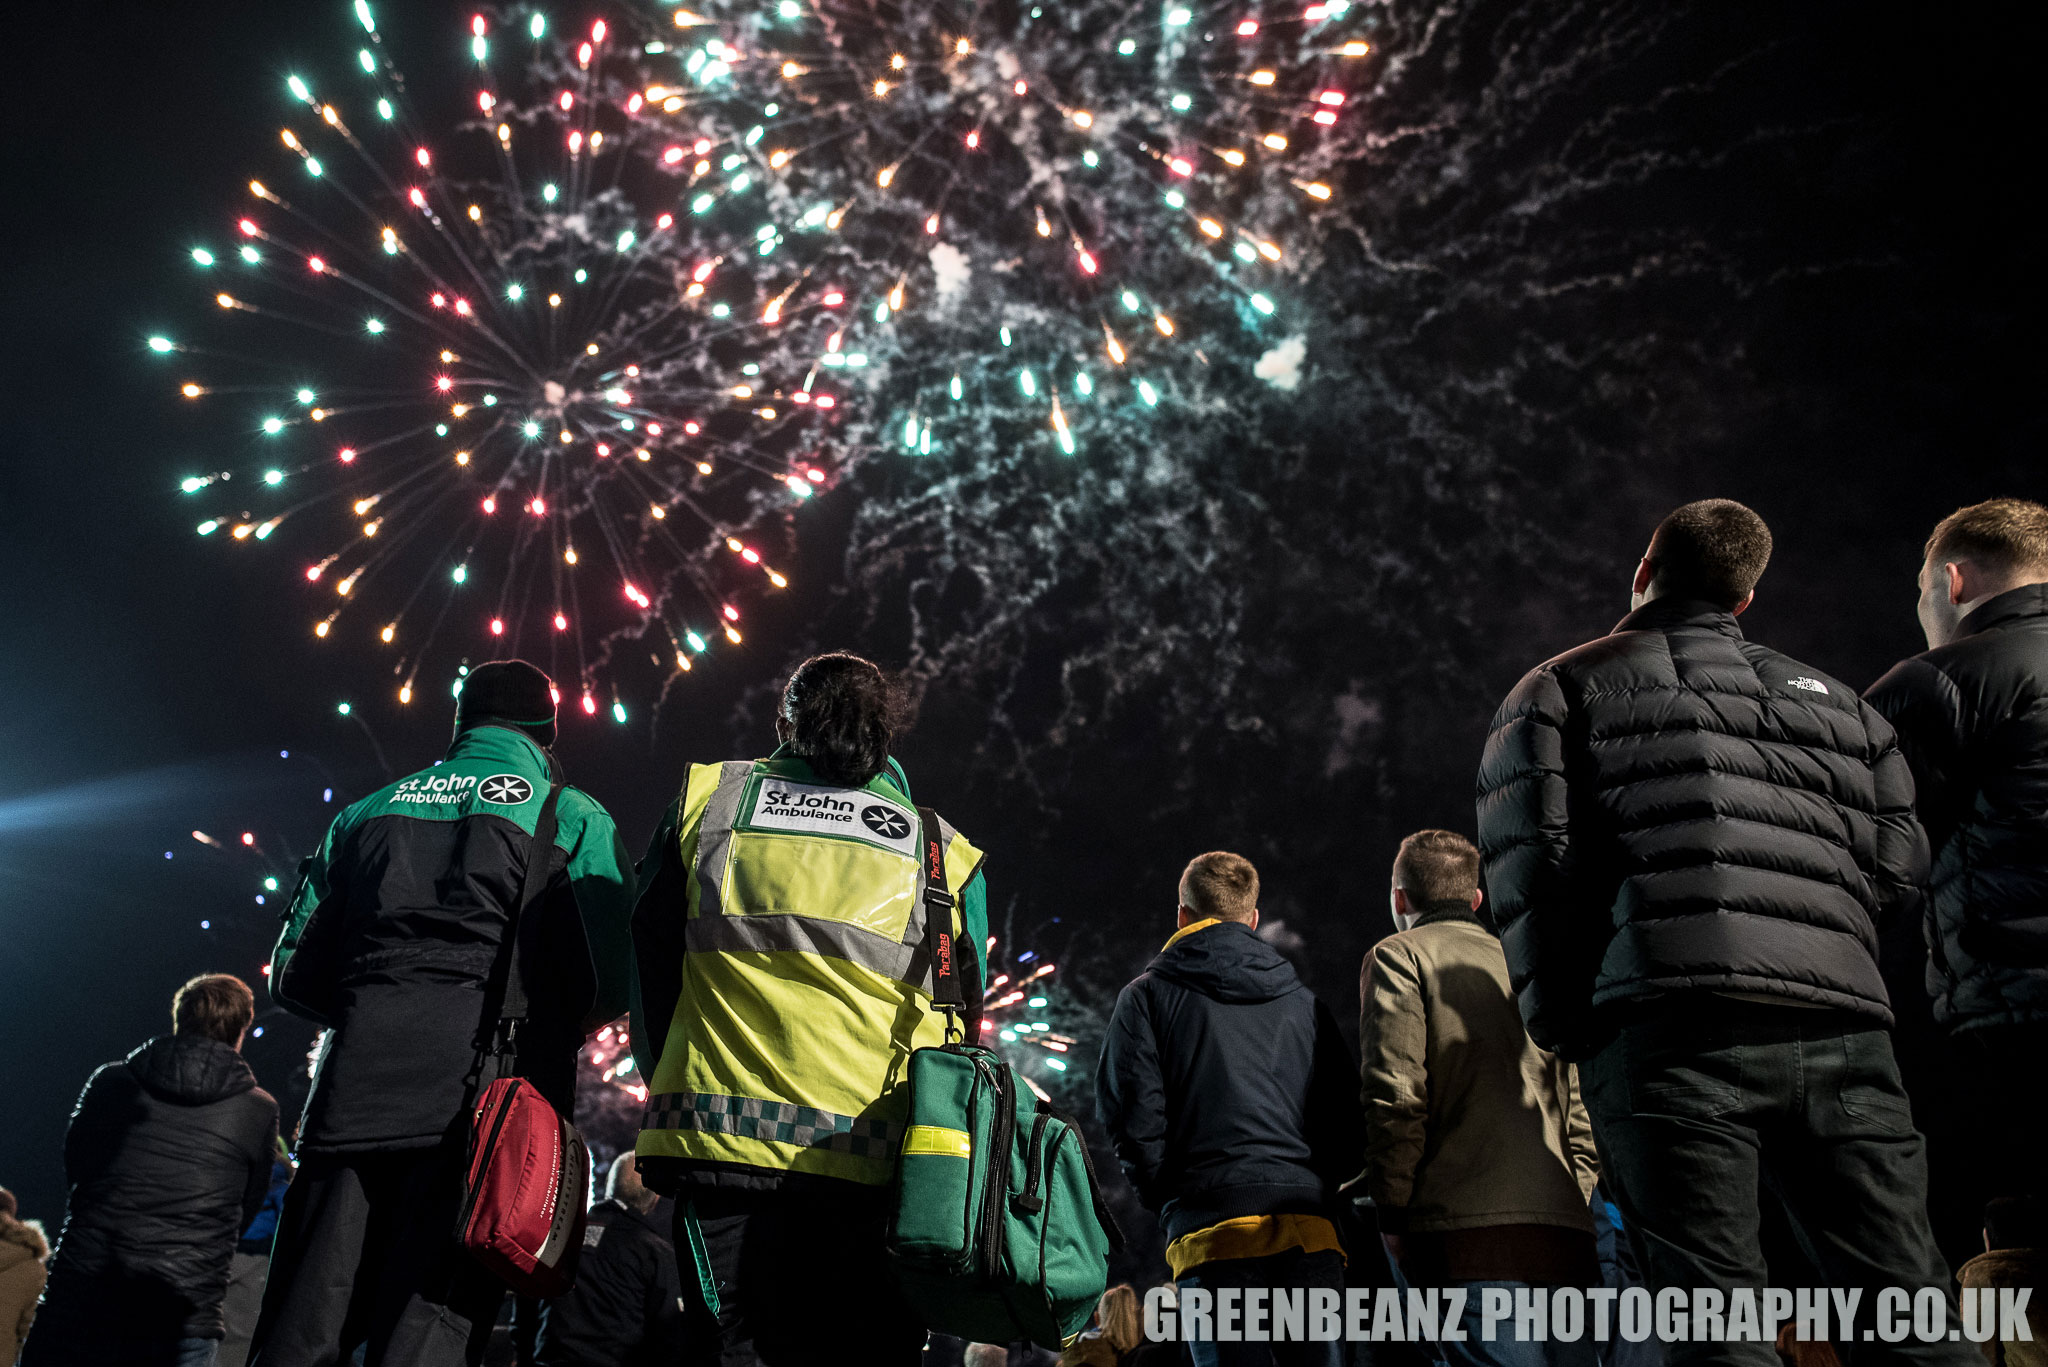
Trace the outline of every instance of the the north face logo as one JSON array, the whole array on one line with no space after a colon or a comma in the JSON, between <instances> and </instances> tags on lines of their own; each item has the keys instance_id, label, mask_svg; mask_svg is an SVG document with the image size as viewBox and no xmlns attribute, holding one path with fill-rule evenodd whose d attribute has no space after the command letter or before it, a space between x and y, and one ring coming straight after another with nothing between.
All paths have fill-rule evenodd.
<instances>
[{"instance_id":1,"label":"the north face logo","mask_svg":"<svg viewBox=\"0 0 2048 1367\"><path fill-rule=\"evenodd\" d=\"M1820 681L1811 677L1801 676L1786 681L1788 686L1823 695L1829 695L1830 691L1826 685Z\"/></svg>"}]
</instances>

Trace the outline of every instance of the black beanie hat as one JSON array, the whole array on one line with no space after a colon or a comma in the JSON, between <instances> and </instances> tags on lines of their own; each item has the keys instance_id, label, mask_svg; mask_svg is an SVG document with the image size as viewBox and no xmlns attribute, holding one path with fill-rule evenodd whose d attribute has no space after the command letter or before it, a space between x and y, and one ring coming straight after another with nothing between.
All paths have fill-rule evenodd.
<instances>
[{"instance_id":1,"label":"black beanie hat","mask_svg":"<svg viewBox=\"0 0 2048 1367\"><path fill-rule=\"evenodd\" d=\"M457 699L456 732L487 723L511 726L524 731L545 748L553 746L556 736L556 707L552 682L542 670L523 660L490 661L472 670L464 679Z\"/></svg>"}]
</instances>

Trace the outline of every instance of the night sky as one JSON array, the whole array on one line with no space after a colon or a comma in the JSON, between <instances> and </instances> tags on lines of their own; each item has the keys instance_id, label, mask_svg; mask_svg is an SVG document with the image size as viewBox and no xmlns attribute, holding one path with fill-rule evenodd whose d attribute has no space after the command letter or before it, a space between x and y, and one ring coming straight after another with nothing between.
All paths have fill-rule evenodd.
<instances>
[{"instance_id":1,"label":"night sky","mask_svg":"<svg viewBox=\"0 0 2048 1367\"><path fill-rule=\"evenodd\" d=\"M687 763L766 749L765 691L809 648L848 645L910 672L921 714L899 750L925 799L988 847L998 925L1062 955L1075 980L1105 994L1138 969L1171 923L1173 875L1190 854L1221 844L1252 854L1304 972L1341 1015L1355 1011L1357 954L1384 930L1385 867L1401 834L1426 824L1471 829L1470 783L1488 711L1525 668L1613 625L1650 526L1676 502L1715 494L1746 500L1773 524L1779 551L1745 624L1753 635L1860 688L1919 645L1911 579L1931 522L1959 504L2003 493L2042 497L2039 33L2010 22L1893 5L1381 3L1378 85L1359 113L1384 133L1342 186L1355 211L1317 259L1308 384L1283 404L1266 395L1202 429L1133 430L1129 446L1055 479L998 450L913 473L880 462L807 516L790 561L800 588L754 618L747 642L631 727L564 724L563 762L641 848ZM439 754L446 712L363 707L368 732L334 705L385 688L377 670L313 641L286 561L198 540L175 488L220 437L142 344L204 306L182 253L225 223L251 170L274 163L283 75L348 41L346 4L16 5L8 126L0 594L0 1181L52 1225L62 1215L62 1126L87 1072L167 1027L170 990L200 970L259 976L277 909L253 900L354 796ZM428 2L379 17L409 71L456 71L464 9ZM288 1095L308 1032L274 1017L249 1053L271 1090ZM196 828L238 844L218 853L191 839Z\"/></svg>"}]
</instances>

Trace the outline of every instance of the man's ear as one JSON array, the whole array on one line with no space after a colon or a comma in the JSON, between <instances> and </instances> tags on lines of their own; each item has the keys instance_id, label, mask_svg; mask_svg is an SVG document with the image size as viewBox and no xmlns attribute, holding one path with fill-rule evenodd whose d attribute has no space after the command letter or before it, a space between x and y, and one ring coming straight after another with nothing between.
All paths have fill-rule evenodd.
<instances>
[{"instance_id":1,"label":"man's ear","mask_svg":"<svg viewBox=\"0 0 2048 1367\"><path fill-rule=\"evenodd\" d=\"M1255 907L1248 924L1252 930L1256 930L1259 924L1260 918L1260 914L1258 909Z\"/></svg>"},{"instance_id":2,"label":"man's ear","mask_svg":"<svg viewBox=\"0 0 2048 1367\"><path fill-rule=\"evenodd\" d=\"M1959 605L1966 601L1965 578L1961 564L1954 562L1945 562L1942 568L1947 582L1949 602L1953 605Z\"/></svg>"},{"instance_id":3,"label":"man's ear","mask_svg":"<svg viewBox=\"0 0 2048 1367\"><path fill-rule=\"evenodd\" d=\"M1647 591L1654 576L1654 571L1646 555L1639 563L1632 584L1632 593L1639 595Z\"/></svg>"},{"instance_id":4,"label":"man's ear","mask_svg":"<svg viewBox=\"0 0 2048 1367\"><path fill-rule=\"evenodd\" d=\"M1200 915L1185 904L1179 904L1177 911L1177 927L1183 929L1201 919Z\"/></svg>"},{"instance_id":5,"label":"man's ear","mask_svg":"<svg viewBox=\"0 0 2048 1367\"><path fill-rule=\"evenodd\" d=\"M1475 912L1479 910L1484 900L1484 894L1482 890L1475 889L1472 894L1470 904L1470 909Z\"/></svg>"},{"instance_id":6,"label":"man's ear","mask_svg":"<svg viewBox=\"0 0 2048 1367\"><path fill-rule=\"evenodd\" d=\"M1755 591L1753 588L1749 593L1745 594L1743 598L1731 608L1731 613L1736 616L1742 615L1752 604L1755 598Z\"/></svg>"},{"instance_id":7,"label":"man's ear","mask_svg":"<svg viewBox=\"0 0 2048 1367\"><path fill-rule=\"evenodd\" d=\"M1394 915L1403 916L1411 914L1409 899L1406 888L1396 887L1392 889L1392 908Z\"/></svg>"}]
</instances>

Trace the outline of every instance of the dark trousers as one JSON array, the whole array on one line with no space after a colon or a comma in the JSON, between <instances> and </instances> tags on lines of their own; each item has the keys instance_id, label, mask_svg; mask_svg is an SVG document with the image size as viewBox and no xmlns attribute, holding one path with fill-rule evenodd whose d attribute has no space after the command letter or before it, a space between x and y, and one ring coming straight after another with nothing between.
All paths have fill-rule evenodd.
<instances>
[{"instance_id":1,"label":"dark trousers","mask_svg":"<svg viewBox=\"0 0 2048 1367\"><path fill-rule=\"evenodd\" d=\"M2048 1196L2043 1170L2048 1164L2048 1022L1965 1030L1939 1041L1930 1052L1938 1072L1928 1133L1931 1172L1930 1206L1943 1253L1955 1267L1983 1250L1983 1214L1986 1203L1995 1197L2017 1195Z\"/></svg>"},{"instance_id":2,"label":"dark trousers","mask_svg":"<svg viewBox=\"0 0 2048 1367\"><path fill-rule=\"evenodd\" d=\"M1175 1280L1179 1289L1203 1288L1213 1292L1222 1288L1333 1288L1342 1296L1346 1279L1343 1256L1329 1249L1312 1252L1295 1249L1265 1257L1211 1261L1194 1266ZM1217 1342L1190 1338L1184 1343L1196 1367L1339 1367L1345 1350L1343 1342Z\"/></svg>"},{"instance_id":3,"label":"dark trousers","mask_svg":"<svg viewBox=\"0 0 2048 1367\"><path fill-rule=\"evenodd\" d=\"M448 1147L395 1153L307 1157L286 1194L250 1361L254 1367L334 1367L366 1344L365 1367L476 1367L482 1360L505 1288L460 1248L454 1236L461 1191L461 1153Z\"/></svg>"},{"instance_id":4,"label":"dark trousers","mask_svg":"<svg viewBox=\"0 0 2048 1367\"><path fill-rule=\"evenodd\" d=\"M1862 1018L1691 994L1646 1009L1580 1071L1607 1186L1619 1207L1652 1288L1761 1287L1771 1282L1759 1238L1760 1198L1766 1184L1781 1197L1829 1285L1864 1288L1858 1325L1869 1324L1879 1288L1950 1287L1948 1271L1936 1249L1926 1208L1927 1157L1894 1063L1888 1034ZM1968 1342L1926 1344L1910 1339L1902 1344L1856 1342L1853 1359L1963 1365L1982 1362ZM1736 1362L1775 1367L1778 1360L1769 1343L1672 1343L1664 1346L1671 1363Z\"/></svg>"},{"instance_id":5,"label":"dark trousers","mask_svg":"<svg viewBox=\"0 0 2048 1367\"><path fill-rule=\"evenodd\" d=\"M883 1245L887 1189L819 1182L794 1191L699 1193L678 1198L673 1238L688 1315L685 1361L731 1367L815 1367L820 1363L856 1362L874 1367L918 1367L926 1337L926 1329L895 1283ZM694 1203L720 1305L715 1322L705 1309L684 1220Z\"/></svg>"}]
</instances>

